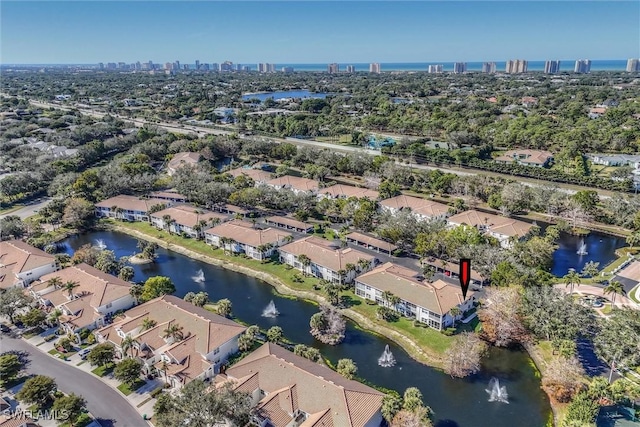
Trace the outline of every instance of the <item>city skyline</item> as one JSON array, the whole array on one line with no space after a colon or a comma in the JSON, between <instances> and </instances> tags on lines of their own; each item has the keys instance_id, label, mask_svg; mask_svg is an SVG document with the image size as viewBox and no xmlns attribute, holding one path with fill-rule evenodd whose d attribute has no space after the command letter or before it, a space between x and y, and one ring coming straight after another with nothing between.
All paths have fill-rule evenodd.
<instances>
[{"instance_id":1,"label":"city skyline","mask_svg":"<svg viewBox=\"0 0 640 427\"><path fill-rule=\"evenodd\" d=\"M435 62L474 62L529 58L536 60L556 58L626 59L640 56L638 16L640 9L639 2L446 2L369 3L364 7L362 2L263 2L257 3L195 2L184 8L184 3L156 2L151 9L150 2L2 2L2 55L2 64L85 64L103 62L135 62L141 59L163 62L163 58L191 63L197 59L206 64L225 58L235 58L234 62L253 64L264 62L279 64L300 63L383 63L428 61ZM563 28L563 42L558 44L553 31L545 31L552 28ZM608 28L594 37L596 28ZM372 26L351 24L373 22Z\"/></svg>"}]
</instances>

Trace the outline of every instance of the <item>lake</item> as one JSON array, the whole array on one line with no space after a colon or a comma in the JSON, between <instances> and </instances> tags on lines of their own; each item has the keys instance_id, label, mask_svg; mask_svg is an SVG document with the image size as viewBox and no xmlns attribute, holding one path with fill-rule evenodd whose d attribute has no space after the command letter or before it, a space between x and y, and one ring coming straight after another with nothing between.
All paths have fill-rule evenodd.
<instances>
[{"instance_id":1,"label":"lake","mask_svg":"<svg viewBox=\"0 0 640 427\"><path fill-rule=\"evenodd\" d=\"M325 345L315 340L309 333L309 318L319 310L313 303L282 297L267 283L245 275L215 266L160 248L156 264L134 265L135 281L142 281L151 276L161 275L170 277L177 287L176 295L182 297L188 292L207 291L211 300L227 298L232 302L234 316L250 324L257 324L263 329L279 324L290 341L316 347L334 364L341 358L352 358L358 366L358 375L373 384L403 392L406 387L417 386L423 394L425 403L435 411L436 427L531 427L544 426L551 412L547 396L540 388L540 381L526 352L493 348L486 359L482 373L467 379L453 379L439 371L416 362L405 351L388 339L360 330L353 322L348 322L345 341L337 346ZM87 243L95 244L100 240L119 257L132 255L136 250L136 239L122 233L107 231L100 231L69 238L63 242L65 252L72 254L74 250ZM489 402L486 389L492 376L498 378L509 394L509 404ZM398 363L393 368L382 368L376 363L388 344ZM275 318L261 317L262 311L272 299L281 314ZM196 283L192 278L201 268L204 273L205 283Z\"/></svg>"},{"instance_id":2,"label":"lake","mask_svg":"<svg viewBox=\"0 0 640 427\"><path fill-rule=\"evenodd\" d=\"M292 98L318 98L322 99L331 94L327 93L319 93L311 92L307 90L291 90L289 91L279 91L256 93L251 93L243 94L242 98L243 100L258 99L262 102L269 98L276 100Z\"/></svg>"},{"instance_id":3,"label":"lake","mask_svg":"<svg viewBox=\"0 0 640 427\"><path fill-rule=\"evenodd\" d=\"M593 231L586 236L578 236L563 232L560 234L560 238L558 242L558 248L554 253L551 273L558 277L562 277L567 274L570 268L574 268L579 273L586 263L590 261L600 262L599 268L601 269L611 262L616 259L615 251L620 248L626 246L626 240L624 238ZM584 242L585 254L578 254L578 252Z\"/></svg>"}]
</instances>

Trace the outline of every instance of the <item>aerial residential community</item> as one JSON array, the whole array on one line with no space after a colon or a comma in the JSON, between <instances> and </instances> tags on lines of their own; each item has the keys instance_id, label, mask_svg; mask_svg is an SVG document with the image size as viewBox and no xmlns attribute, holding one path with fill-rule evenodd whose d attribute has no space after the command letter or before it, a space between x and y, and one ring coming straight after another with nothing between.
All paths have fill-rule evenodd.
<instances>
[{"instance_id":1,"label":"aerial residential community","mask_svg":"<svg viewBox=\"0 0 640 427\"><path fill-rule=\"evenodd\" d=\"M640 53L638 43L640 4L629 2L194 2L53 2L0 3L0 427L222 427L640 427ZM541 32L539 22L558 17L562 33Z\"/></svg>"}]
</instances>

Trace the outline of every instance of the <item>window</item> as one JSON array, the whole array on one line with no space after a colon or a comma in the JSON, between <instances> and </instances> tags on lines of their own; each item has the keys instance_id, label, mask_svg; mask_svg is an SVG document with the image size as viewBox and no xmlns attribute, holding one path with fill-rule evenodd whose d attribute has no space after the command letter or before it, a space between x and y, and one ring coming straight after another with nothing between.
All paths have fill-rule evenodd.
<instances>
[{"instance_id":1,"label":"window","mask_svg":"<svg viewBox=\"0 0 640 427\"><path fill-rule=\"evenodd\" d=\"M106 306L107 310L108 309L112 307L112 303L108 303Z\"/></svg>"},{"instance_id":2,"label":"window","mask_svg":"<svg viewBox=\"0 0 640 427\"><path fill-rule=\"evenodd\" d=\"M362 297L366 297L366 293L362 290L360 288L356 288L356 295Z\"/></svg>"},{"instance_id":3,"label":"window","mask_svg":"<svg viewBox=\"0 0 640 427\"><path fill-rule=\"evenodd\" d=\"M219 353L220 351L220 349L218 348L216 348L213 353L215 355Z\"/></svg>"}]
</instances>

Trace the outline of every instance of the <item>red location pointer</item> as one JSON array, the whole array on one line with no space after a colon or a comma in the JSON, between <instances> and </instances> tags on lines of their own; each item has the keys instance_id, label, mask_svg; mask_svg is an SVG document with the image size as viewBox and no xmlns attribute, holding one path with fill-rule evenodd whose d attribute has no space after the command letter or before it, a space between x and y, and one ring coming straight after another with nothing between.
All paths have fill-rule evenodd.
<instances>
[{"instance_id":1,"label":"red location pointer","mask_svg":"<svg viewBox=\"0 0 640 427\"><path fill-rule=\"evenodd\" d=\"M459 278L462 290L463 295L463 299L466 300L466 297L470 282L471 278L471 259L461 259L460 262Z\"/></svg>"}]
</instances>

